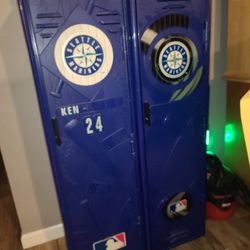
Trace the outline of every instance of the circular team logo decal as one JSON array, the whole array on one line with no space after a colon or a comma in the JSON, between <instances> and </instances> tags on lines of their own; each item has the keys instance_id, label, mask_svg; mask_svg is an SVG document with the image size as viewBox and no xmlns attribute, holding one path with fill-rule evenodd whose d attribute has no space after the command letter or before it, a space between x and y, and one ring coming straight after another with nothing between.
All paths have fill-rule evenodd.
<instances>
[{"instance_id":1,"label":"circular team logo decal","mask_svg":"<svg viewBox=\"0 0 250 250\"><path fill-rule=\"evenodd\" d=\"M113 49L110 41L103 31L94 26L86 24L79 24L70 27L63 32L57 40L54 53L56 64L61 74L69 81L77 85L88 86L96 84L102 81L109 73L113 64Z\"/></svg>"},{"instance_id":2,"label":"circular team logo decal","mask_svg":"<svg viewBox=\"0 0 250 250\"><path fill-rule=\"evenodd\" d=\"M191 61L191 57L190 52L188 48L183 42L179 41L172 41L168 43L161 49L159 56L158 61L159 68L161 72L166 78L174 80L181 78L186 73L190 66Z\"/></svg>"},{"instance_id":3,"label":"circular team logo decal","mask_svg":"<svg viewBox=\"0 0 250 250\"><path fill-rule=\"evenodd\" d=\"M103 50L101 46L97 40L90 36L78 36L70 40L65 49L65 54L64 56L67 66L77 74L84 76L88 76L93 74L99 70L103 64L104 54Z\"/></svg>"},{"instance_id":4,"label":"circular team logo decal","mask_svg":"<svg viewBox=\"0 0 250 250\"><path fill-rule=\"evenodd\" d=\"M186 216L190 210L191 206L191 196L188 194L184 192L182 192L173 196L166 204L163 209L163 212L166 217L166 218L171 219L177 219L177 218Z\"/></svg>"}]
</instances>

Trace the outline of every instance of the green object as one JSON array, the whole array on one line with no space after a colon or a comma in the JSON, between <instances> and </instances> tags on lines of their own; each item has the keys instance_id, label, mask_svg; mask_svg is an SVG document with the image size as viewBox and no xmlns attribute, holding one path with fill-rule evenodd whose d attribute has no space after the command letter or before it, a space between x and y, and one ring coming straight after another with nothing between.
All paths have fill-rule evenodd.
<instances>
[{"instance_id":1,"label":"green object","mask_svg":"<svg viewBox=\"0 0 250 250\"><path fill-rule=\"evenodd\" d=\"M233 143L231 142L235 141L236 135L236 129L234 124L227 124L225 127L225 138L224 136L225 143Z\"/></svg>"},{"instance_id":2,"label":"green object","mask_svg":"<svg viewBox=\"0 0 250 250\"><path fill-rule=\"evenodd\" d=\"M206 151L206 154L210 155L214 155L215 154L211 151Z\"/></svg>"},{"instance_id":3,"label":"green object","mask_svg":"<svg viewBox=\"0 0 250 250\"><path fill-rule=\"evenodd\" d=\"M210 130L207 130L206 133L206 141L207 151L209 151L213 150L214 140L214 138Z\"/></svg>"},{"instance_id":4,"label":"green object","mask_svg":"<svg viewBox=\"0 0 250 250\"><path fill-rule=\"evenodd\" d=\"M209 146L210 144L210 132L208 129L206 132L206 145Z\"/></svg>"}]
</instances>

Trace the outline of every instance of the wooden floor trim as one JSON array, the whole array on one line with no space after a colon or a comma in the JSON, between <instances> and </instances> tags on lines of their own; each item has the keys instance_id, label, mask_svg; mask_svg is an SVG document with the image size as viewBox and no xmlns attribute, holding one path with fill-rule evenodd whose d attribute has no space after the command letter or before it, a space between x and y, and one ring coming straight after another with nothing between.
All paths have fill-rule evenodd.
<instances>
[{"instance_id":1,"label":"wooden floor trim","mask_svg":"<svg viewBox=\"0 0 250 250\"><path fill-rule=\"evenodd\" d=\"M24 249L25 249L38 245L54 240L64 237L64 229L62 224L59 224L54 226L40 230L25 234L24 233L21 237L21 241L23 248Z\"/></svg>"}]
</instances>

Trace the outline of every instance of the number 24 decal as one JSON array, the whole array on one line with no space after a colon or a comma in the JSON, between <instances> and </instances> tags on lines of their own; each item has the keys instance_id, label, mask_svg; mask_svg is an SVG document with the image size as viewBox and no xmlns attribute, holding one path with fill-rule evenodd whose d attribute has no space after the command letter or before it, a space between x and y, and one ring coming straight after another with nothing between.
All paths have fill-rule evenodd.
<instances>
[{"instance_id":1,"label":"number 24 decal","mask_svg":"<svg viewBox=\"0 0 250 250\"><path fill-rule=\"evenodd\" d=\"M87 125L86 130L87 134L93 134L95 131L96 129L98 132L102 132L103 130L102 120L101 116L97 116L95 121L93 120L96 118L91 118L89 117L85 119L85 124ZM95 123L95 126L94 124Z\"/></svg>"}]
</instances>

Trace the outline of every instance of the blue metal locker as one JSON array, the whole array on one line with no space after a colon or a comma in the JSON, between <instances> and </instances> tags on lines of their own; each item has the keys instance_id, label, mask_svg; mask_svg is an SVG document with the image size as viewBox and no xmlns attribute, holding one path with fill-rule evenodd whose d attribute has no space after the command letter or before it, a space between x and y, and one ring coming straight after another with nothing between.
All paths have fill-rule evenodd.
<instances>
[{"instance_id":1,"label":"blue metal locker","mask_svg":"<svg viewBox=\"0 0 250 250\"><path fill-rule=\"evenodd\" d=\"M168 249L184 242L191 240L204 234L205 228L204 202L205 198L205 135L207 126L208 106L208 85L210 1L206 0L146 0L137 0L136 4L132 5L132 10L135 17L132 25L134 34L138 34L138 41L134 47L138 68L135 69L141 74L136 77L142 91L140 101L138 98L138 108L139 116L144 111L144 123L140 126L145 128L141 136L145 143L144 154L145 168L142 173L145 190L145 201L148 208L147 215L148 235L152 250Z\"/></svg>"},{"instance_id":2,"label":"blue metal locker","mask_svg":"<svg viewBox=\"0 0 250 250\"><path fill-rule=\"evenodd\" d=\"M127 245L127 249L144 249L143 230L141 223L141 212L139 183L134 150L134 130L131 115L131 81L129 71L127 49L128 38L127 31L127 1L115 0L20 0L20 7L27 39L46 135L59 199L67 237L68 245L70 250L111 249L120 249Z\"/></svg>"},{"instance_id":3,"label":"blue metal locker","mask_svg":"<svg viewBox=\"0 0 250 250\"><path fill-rule=\"evenodd\" d=\"M205 136L207 121L208 97L209 10L211 5L208 0L49 0L19 0L20 7L36 85L57 191L64 223L69 250L115 250L124 248L130 250L165 250L204 234Z\"/></svg>"}]
</instances>

